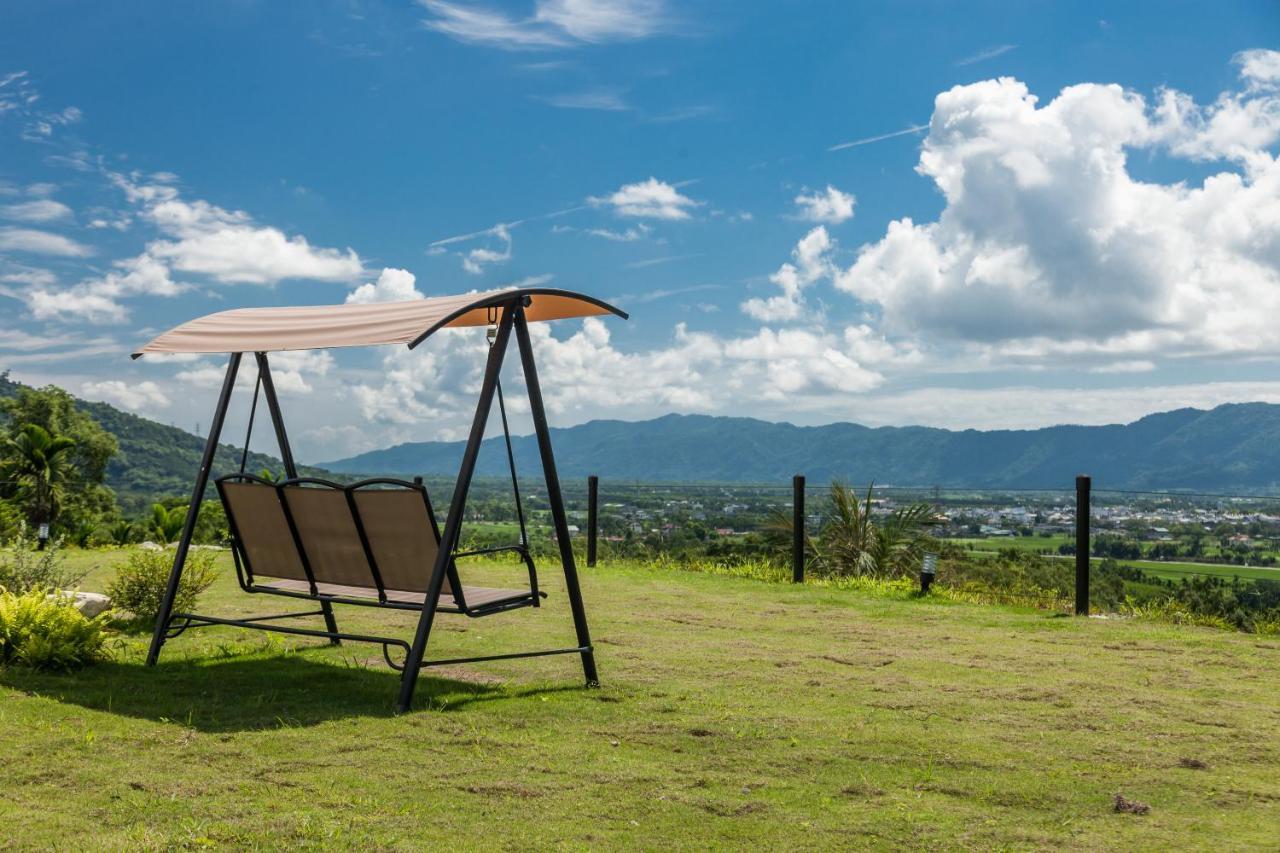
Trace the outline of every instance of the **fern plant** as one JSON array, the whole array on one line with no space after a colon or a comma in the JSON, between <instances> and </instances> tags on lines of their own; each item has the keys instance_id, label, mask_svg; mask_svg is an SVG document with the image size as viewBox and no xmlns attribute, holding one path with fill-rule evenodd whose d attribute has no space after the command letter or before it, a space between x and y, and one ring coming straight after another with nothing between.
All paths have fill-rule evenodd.
<instances>
[{"instance_id":1,"label":"fern plant","mask_svg":"<svg viewBox=\"0 0 1280 853\"><path fill-rule=\"evenodd\" d=\"M43 589L33 589L21 594L8 591L0 591L0 665L20 665L41 670L69 670L99 660L103 655L105 615L89 619L74 607L72 598L60 592L48 592Z\"/></svg>"}]
</instances>

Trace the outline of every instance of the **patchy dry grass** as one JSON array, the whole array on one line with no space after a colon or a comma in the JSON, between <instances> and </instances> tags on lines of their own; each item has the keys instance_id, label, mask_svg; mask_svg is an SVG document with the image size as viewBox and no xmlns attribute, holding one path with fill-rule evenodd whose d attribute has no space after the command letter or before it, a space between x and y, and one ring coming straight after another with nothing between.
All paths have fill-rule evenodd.
<instances>
[{"instance_id":1,"label":"patchy dry grass","mask_svg":"<svg viewBox=\"0 0 1280 853\"><path fill-rule=\"evenodd\" d=\"M401 718L391 714L397 677L382 665L377 647L333 647L229 629L201 629L172 641L156 670L142 667L145 637L122 637L110 663L69 676L0 672L0 818L14 847L304 846L419 849L440 843L464 847L902 847L1265 848L1280 835L1280 639L1142 621L1070 619L1029 610L914 599L870 590L800 587L618 563L583 573L603 688L583 690L577 659L565 657L458 667L420 685L431 705ZM449 656L565 644L573 632L559 583L546 566L547 607L473 621L442 615L434 653ZM201 606L208 613L272 612L282 603L239 594L228 569ZM343 628L410 632L408 616L349 608L339 611ZM98 564L85 587L104 588L117 552L78 556ZM487 563L472 570L478 581L513 583L519 569ZM1117 811L1117 795L1150 811Z\"/></svg>"}]
</instances>

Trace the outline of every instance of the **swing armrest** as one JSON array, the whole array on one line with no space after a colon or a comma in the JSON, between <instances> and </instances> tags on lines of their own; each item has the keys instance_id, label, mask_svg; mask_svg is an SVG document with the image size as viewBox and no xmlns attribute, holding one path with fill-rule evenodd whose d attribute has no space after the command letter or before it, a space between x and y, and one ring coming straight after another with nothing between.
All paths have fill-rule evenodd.
<instances>
[{"instance_id":1,"label":"swing armrest","mask_svg":"<svg viewBox=\"0 0 1280 853\"><path fill-rule=\"evenodd\" d=\"M506 552L515 552L520 555L528 570L531 594L536 603L538 597L545 597L545 593L539 593L535 564L527 547L523 545L505 545L471 550L462 552L455 552L453 556L455 560L462 557L477 556Z\"/></svg>"},{"instance_id":2,"label":"swing armrest","mask_svg":"<svg viewBox=\"0 0 1280 853\"><path fill-rule=\"evenodd\" d=\"M453 556L455 559L474 556L479 556L510 551L521 553L523 555L527 554L527 550L524 546L518 545L507 545L505 546L496 546L466 551L454 552Z\"/></svg>"}]
</instances>

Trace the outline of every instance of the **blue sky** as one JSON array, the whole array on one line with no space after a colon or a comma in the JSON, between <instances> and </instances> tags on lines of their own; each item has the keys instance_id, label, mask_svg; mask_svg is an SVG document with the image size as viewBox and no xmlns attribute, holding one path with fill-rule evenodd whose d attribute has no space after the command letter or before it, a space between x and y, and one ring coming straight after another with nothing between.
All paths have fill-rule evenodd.
<instances>
[{"instance_id":1,"label":"blue sky","mask_svg":"<svg viewBox=\"0 0 1280 853\"><path fill-rule=\"evenodd\" d=\"M0 11L0 363L25 382L51 382L190 429L207 418L221 365L212 359L129 361L126 354L156 331L221 308L417 297L540 281L613 299L633 313L630 321L563 322L538 331L554 422L565 425L598 417L643 418L672 411L746 415L797 422L921 423L976 428L1129 420L1153 410L1247 399L1280 400L1280 331L1266 318L1280 303L1280 40L1276 4L663 3L659 0L533 0L528 3L245 3L25 4ZM306 421L294 428L301 456L318 461L394 441L455 437L465 423L483 336L446 335L432 352L372 351L294 354L281 359L282 390Z\"/></svg>"}]
</instances>

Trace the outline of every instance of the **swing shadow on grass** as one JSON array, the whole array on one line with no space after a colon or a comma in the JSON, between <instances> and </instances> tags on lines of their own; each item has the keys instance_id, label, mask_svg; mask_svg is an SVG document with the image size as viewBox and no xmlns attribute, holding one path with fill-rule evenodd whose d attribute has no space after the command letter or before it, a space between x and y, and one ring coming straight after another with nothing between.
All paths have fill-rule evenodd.
<instances>
[{"instance_id":1,"label":"swing shadow on grass","mask_svg":"<svg viewBox=\"0 0 1280 853\"><path fill-rule=\"evenodd\" d=\"M147 668L140 660L102 663L69 673L41 673L16 668L0 672L0 685L66 704L102 712L183 725L202 732L230 732L317 725L323 722L357 717L392 718L400 677L392 670L355 663L321 660L304 650L272 654L261 652L171 660ZM580 686L509 688L505 686L436 676L427 671L418 683L414 712L458 712L476 703L565 690L582 690Z\"/></svg>"}]
</instances>

